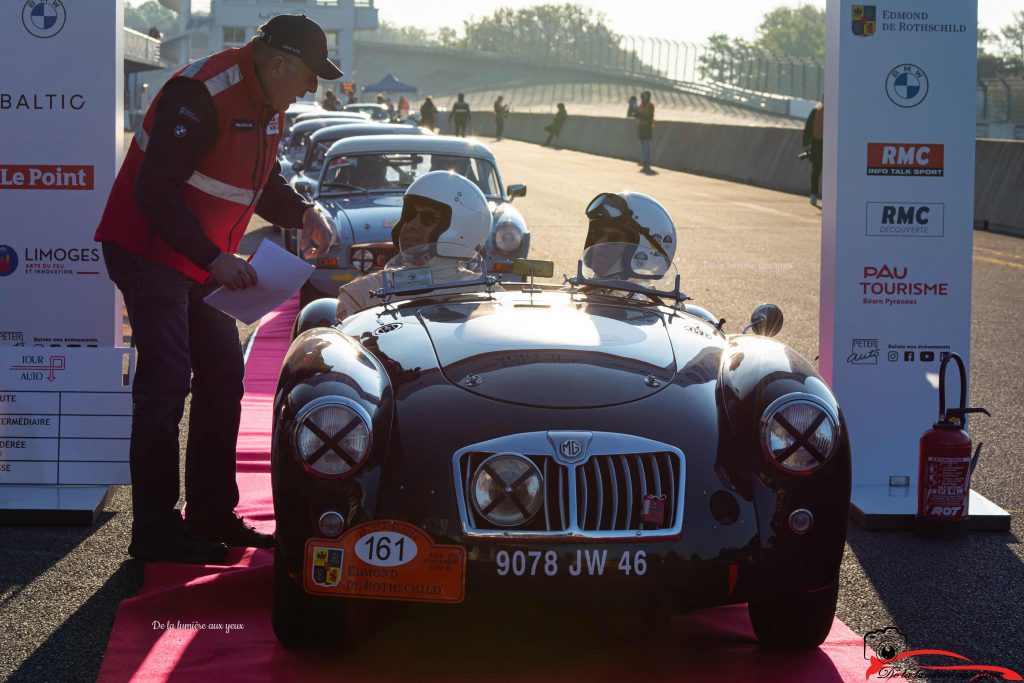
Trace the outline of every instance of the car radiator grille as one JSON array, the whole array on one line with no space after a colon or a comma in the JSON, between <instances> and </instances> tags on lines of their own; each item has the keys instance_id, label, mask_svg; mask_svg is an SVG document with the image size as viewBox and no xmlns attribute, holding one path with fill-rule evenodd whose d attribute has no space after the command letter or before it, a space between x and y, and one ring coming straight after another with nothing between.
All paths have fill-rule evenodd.
<instances>
[{"instance_id":1,"label":"car radiator grille","mask_svg":"<svg viewBox=\"0 0 1024 683\"><path fill-rule=\"evenodd\" d=\"M491 524L476 511L472 504L472 476L481 462L493 454L488 452L469 452L462 456L460 468L469 531L499 531L506 536L558 534L600 532L599 537L615 537L619 531L624 538L635 538L635 532L652 531L672 527L678 516L681 499L681 461L676 453L666 452L591 456L583 464L565 465L548 455L527 455L537 466L544 478L544 502L540 511L526 524L510 529ZM644 503L648 496L664 499L664 521L659 524L644 521Z\"/></svg>"},{"instance_id":2,"label":"car radiator grille","mask_svg":"<svg viewBox=\"0 0 1024 683\"><path fill-rule=\"evenodd\" d=\"M374 242L372 243L353 244L349 249L349 263L363 272L382 269L398 253L394 245L388 242ZM357 262L362 263L365 259L365 254L362 252L369 252L372 258L372 264L369 264L365 267L360 267Z\"/></svg>"}]
</instances>

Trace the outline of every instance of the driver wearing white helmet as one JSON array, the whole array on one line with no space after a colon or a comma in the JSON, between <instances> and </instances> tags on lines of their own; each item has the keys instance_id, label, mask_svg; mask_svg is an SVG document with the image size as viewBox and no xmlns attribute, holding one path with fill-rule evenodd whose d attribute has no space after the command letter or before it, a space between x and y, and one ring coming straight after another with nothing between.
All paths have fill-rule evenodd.
<instances>
[{"instance_id":1,"label":"driver wearing white helmet","mask_svg":"<svg viewBox=\"0 0 1024 683\"><path fill-rule=\"evenodd\" d=\"M677 239L674 223L665 208L650 196L634 192L601 193L591 201L586 210L590 223L584 247L583 265L592 270L594 279L645 281L660 279L671 266ZM614 291L590 287L584 290L593 293L610 293ZM629 296L616 291L617 296Z\"/></svg>"},{"instance_id":2,"label":"driver wearing white helmet","mask_svg":"<svg viewBox=\"0 0 1024 683\"><path fill-rule=\"evenodd\" d=\"M402 215L392 230L392 242L401 253L423 245L434 244L429 265L435 282L453 281L461 265L481 250L490 230L491 216L484 194L474 183L464 177L449 171L432 171L416 179L408 188L404 196ZM337 314L339 320L380 302L371 295L385 284L381 272L374 272L340 287Z\"/></svg>"}]
</instances>

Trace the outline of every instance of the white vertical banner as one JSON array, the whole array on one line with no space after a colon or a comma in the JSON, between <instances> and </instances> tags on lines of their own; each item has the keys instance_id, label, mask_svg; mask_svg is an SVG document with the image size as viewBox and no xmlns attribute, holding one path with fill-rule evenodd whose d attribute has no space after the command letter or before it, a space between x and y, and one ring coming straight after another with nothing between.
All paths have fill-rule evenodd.
<instances>
[{"instance_id":1,"label":"white vertical banner","mask_svg":"<svg viewBox=\"0 0 1024 683\"><path fill-rule=\"evenodd\" d=\"M851 439L855 507L913 514L918 464L918 441L938 416L937 374L944 352L954 351L969 362L971 299L977 15L977 1L894 0L871 5L845 0L828 0L823 189L820 342L820 368L842 405ZM897 506L889 499L903 495Z\"/></svg>"},{"instance_id":2,"label":"white vertical banner","mask_svg":"<svg viewBox=\"0 0 1024 683\"><path fill-rule=\"evenodd\" d=\"M4 134L0 158L0 345L21 345L27 347L110 347L121 342L121 313L115 302L115 289L106 274L99 245L92 239L121 158L123 115L123 5L121 0L7 0L0 11L0 38L8 63L0 88L0 122Z\"/></svg>"}]
</instances>

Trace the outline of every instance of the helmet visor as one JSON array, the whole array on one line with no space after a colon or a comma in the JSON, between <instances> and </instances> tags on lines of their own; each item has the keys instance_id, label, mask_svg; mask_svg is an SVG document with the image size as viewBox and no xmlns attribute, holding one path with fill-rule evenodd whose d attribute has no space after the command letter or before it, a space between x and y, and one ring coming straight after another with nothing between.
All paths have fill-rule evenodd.
<instances>
[{"instance_id":1,"label":"helmet visor","mask_svg":"<svg viewBox=\"0 0 1024 683\"><path fill-rule=\"evenodd\" d=\"M607 218L615 219L630 215L626 200L618 194L610 193L601 193L594 198L587 207L585 213L589 219Z\"/></svg>"}]
</instances>

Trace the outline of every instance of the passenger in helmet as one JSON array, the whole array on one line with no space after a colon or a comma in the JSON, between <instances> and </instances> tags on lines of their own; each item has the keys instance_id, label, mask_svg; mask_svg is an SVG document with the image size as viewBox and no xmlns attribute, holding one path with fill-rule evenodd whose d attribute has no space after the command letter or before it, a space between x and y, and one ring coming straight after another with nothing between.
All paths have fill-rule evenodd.
<instances>
[{"instance_id":1,"label":"passenger in helmet","mask_svg":"<svg viewBox=\"0 0 1024 683\"><path fill-rule=\"evenodd\" d=\"M406 190L401 217L392 230L392 242L401 253L425 245L435 245L424 253L429 255L429 265L435 282L454 281L462 265L480 252L490 230L491 217L485 196L475 184L456 173L445 171L432 171L415 180ZM343 286L339 290L338 320L378 303L370 294L383 286L383 275L376 271Z\"/></svg>"},{"instance_id":2,"label":"passenger in helmet","mask_svg":"<svg viewBox=\"0 0 1024 683\"><path fill-rule=\"evenodd\" d=\"M674 224L668 213L660 203L647 195L631 192L601 193L591 201L586 210L590 223L584 247L583 264L593 272L593 278L612 280L651 281L660 279L670 268L675 251L676 235ZM613 290L598 290L594 288L584 288L591 293L605 293L626 296Z\"/></svg>"}]
</instances>

